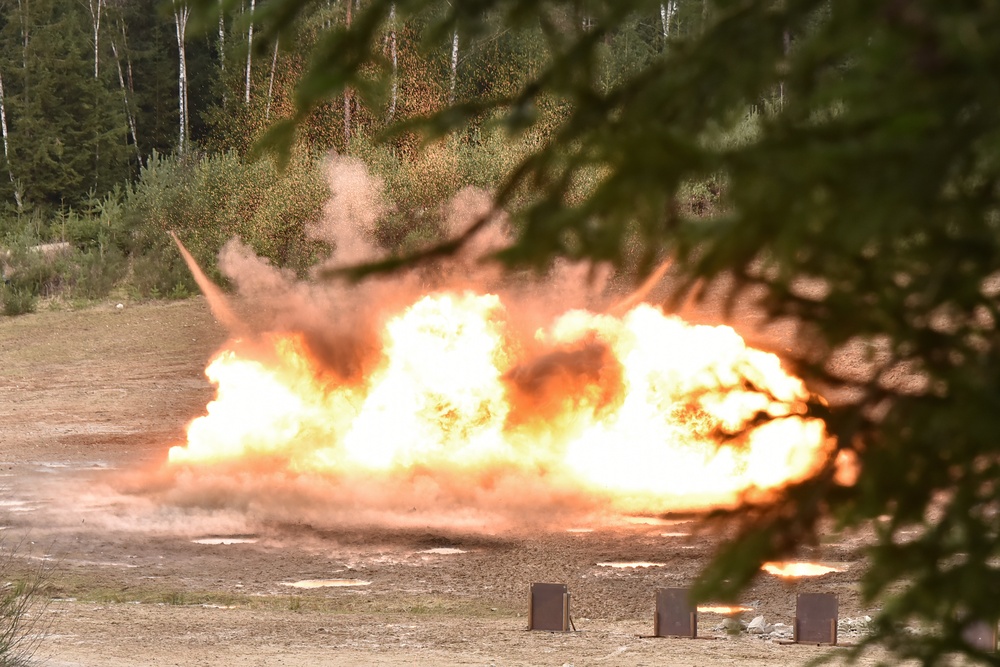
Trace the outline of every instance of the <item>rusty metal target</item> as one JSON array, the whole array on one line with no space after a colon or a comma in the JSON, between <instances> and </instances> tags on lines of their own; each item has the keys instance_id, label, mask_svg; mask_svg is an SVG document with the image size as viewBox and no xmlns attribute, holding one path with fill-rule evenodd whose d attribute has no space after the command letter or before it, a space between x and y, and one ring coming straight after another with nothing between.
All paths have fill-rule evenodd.
<instances>
[{"instance_id":1,"label":"rusty metal target","mask_svg":"<svg viewBox=\"0 0 1000 667\"><path fill-rule=\"evenodd\" d=\"M530 589L529 624L529 630L538 630L556 632L566 632L571 630L570 605L570 596L567 585L563 584L541 583L532 583Z\"/></svg>"},{"instance_id":2,"label":"rusty metal target","mask_svg":"<svg viewBox=\"0 0 1000 667\"><path fill-rule=\"evenodd\" d=\"M697 609L690 599L689 589L683 588L661 588L656 591L654 618L654 636L661 637L680 637L697 638Z\"/></svg>"},{"instance_id":3,"label":"rusty metal target","mask_svg":"<svg viewBox=\"0 0 1000 667\"><path fill-rule=\"evenodd\" d=\"M796 604L796 616L794 624L794 639L795 643L837 644L838 600L836 594L824 593L798 593Z\"/></svg>"}]
</instances>

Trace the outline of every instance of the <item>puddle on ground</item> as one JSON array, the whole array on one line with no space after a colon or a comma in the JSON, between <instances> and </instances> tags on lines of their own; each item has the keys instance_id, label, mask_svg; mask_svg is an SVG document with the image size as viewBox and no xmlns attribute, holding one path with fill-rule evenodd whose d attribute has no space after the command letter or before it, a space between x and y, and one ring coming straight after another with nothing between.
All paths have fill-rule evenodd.
<instances>
[{"instance_id":1,"label":"puddle on ground","mask_svg":"<svg viewBox=\"0 0 1000 667\"><path fill-rule=\"evenodd\" d=\"M295 582L281 582L281 585L291 587L307 589L312 589L326 587L344 587L367 586L372 583L369 581L354 579L327 579L323 580L303 580Z\"/></svg>"},{"instance_id":2,"label":"puddle on ground","mask_svg":"<svg viewBox=\"0 0 1000 667\"><path fill-rule=\"evenodd\" d=\"M664 532L659 534L662 537L686 537L690 536L690 533L686 532Z\"/></svg>"},{"instance_id":3,"label":"puddle on ground","mask_svg":"<svg viewBox=\"0 0 1000 667\"><path fill-rule=\"evenodd\" d=\"M618 569L631 568L663 567L667 565L664 563L641 561L634 562L603 562L597 563L597 566L604 567L609 567Z\"/></svg>"},{"instance_id":4,"label":"puddle on ground","mask_svg":"<svg viewBox=\"0 0 1000 667\"><path fill-rule=\"evenodd\" d=\"M255 543L259 540L254 537L206 537L191 540L192 543L207 545L221 545L244 544L251 544Z\"/></svg>"},{"instance_id":5,"label":"puddle on ground","mask_svg":"<svg viewBox=\"0 0 1000 667\"><path fill-rule=\"evenodd\" d=\"M567 528L565 532L572 533L576 533L580 534L587 533L592 533L594 529L590 528Z\"/></svg>"},{"instance_id":6,"label":"puddle on ground","mask_svg":"<svg viewBox=\"0 0 1000 667\"><path fill-rule=\"evenodd\" d=\"M441 547L439 548L433 548L420 551L416 553L426 554L445 555L459 554L468 553L464 549Z\"/></svg>"}]
</instances>

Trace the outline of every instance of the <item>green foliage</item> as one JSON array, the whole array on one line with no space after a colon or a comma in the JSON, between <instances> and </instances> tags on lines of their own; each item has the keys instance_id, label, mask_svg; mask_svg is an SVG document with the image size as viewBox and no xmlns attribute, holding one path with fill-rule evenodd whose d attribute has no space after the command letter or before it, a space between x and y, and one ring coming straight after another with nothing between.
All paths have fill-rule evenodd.
<instances>
[{"instance_id":1,"label":"green foliage","mask_svg":"<svg viewBox=\"0 0 1000 667\"><path fill-rule=\"evenodd\" d=\"M27 289L13 287L5 285L0 288L0 302L2 302L4 315L9 316L15 316L35 312L37 305L37 298L34 293Z\"/></svg>"},{"instance_id":2,"label":"green foliage","mask_svg":"<svg viewBox=\"0 0 1000 667\"><path fill-rule=\"evenodd\" d=\"M211 270L218 252L227 240L238 236L258 254L277 265L300 268L312 258L311 245L305 234L306 227L317 219L328 194L317 159L304 156L297 158L284 170L279 172L271 160L247 162L233 152L196 159L175 159L154 155L143 169L138 182L126 197L123 206L123 227L127 235L126 249L133 255L161 266L165 272L161 277L171 281L186 271L167 233L174 230L199 262ZM178 282L169 284L157 279L155 286L160 295L171 291ZM182 282L194 289L189 279Z\"/></svg>"}]
</instances>

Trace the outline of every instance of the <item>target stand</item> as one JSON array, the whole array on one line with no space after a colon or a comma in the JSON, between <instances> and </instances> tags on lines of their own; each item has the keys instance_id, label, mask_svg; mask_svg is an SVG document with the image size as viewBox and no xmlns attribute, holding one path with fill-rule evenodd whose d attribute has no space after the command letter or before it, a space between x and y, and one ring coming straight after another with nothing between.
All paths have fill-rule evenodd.
<instances>
[{"instance_id":1,"label":"target stand","mask_svg":"<svg viewBox=\"0 0 1000 667\"><path fill-rule=\"evenodd\" d=\"M537 630L552 632L564 632L575 631L570 614L570 595L566 584L538 583L532 583L530 587L530 596L528 626L529 631Z\"/></svg>"},{"instance_id":2,"label":"target stand","mask_svg":"<svg viewBox=\"0 0 1000 667\"><path fill-rule=\"evenodd\" d=\"M655 601L653 637L697 638L697 607L691 602L689 589L683 588L661 588L656 590Z\"/></svg>"},{"instance_id":3,"label":"target stand","mask_svg":"<svg viewBox=\"0 0 1000 667\"><path fill-rule=\"evenodd\" d=\"M839 618L838 599L835 594L827 593L798 593L796 600L796 616L793 627L793 643L800 644L823 644L838 645L838 622Z\"/></svg>"}]
</instances>

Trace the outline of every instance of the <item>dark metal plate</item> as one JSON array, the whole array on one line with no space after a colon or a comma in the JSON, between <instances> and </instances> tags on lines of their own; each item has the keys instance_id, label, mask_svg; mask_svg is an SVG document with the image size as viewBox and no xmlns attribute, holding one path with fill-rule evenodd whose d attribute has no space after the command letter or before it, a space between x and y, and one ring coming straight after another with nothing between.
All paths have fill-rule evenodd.
<instances>
[{"instance_id":1,"label":"dark metal plate","mask_svg":"<svg viewBox=\"0 0 1000 667\"><path fill-rule=\"evenodd\" d=\"M530 590L529 629L534 630L555 631L564 632L569 630L569 597L567 584L532 583Z\"/></svg>"},{"instance_id":2,"label":"dark metal plate","mask_svg":"<svg viewBox=\"0 0 1000 667\"><path fill-rule=\"evenodd\" d=\"M836 594L824 593L799 593L796 598L795 641L799 643L824 643L837 644L838 600Z\"/></svg>"},{"instance_id":3,"label":"dark metal plate","mask_svg":"<svg viewBox=\"0 0 1000 667\"><path fill-rule=\"evenodd\" d=\"M654 635L660 637L686 637L695 638L697 634L697 607L690 601L689 589L683 588L661 588L656 590L656 604L654 616Z\"/></svg>"}]
</instances>

